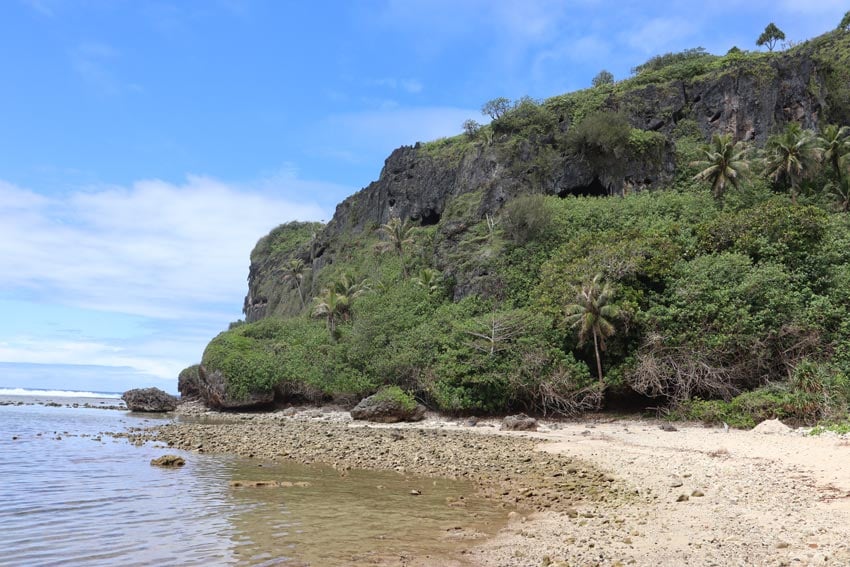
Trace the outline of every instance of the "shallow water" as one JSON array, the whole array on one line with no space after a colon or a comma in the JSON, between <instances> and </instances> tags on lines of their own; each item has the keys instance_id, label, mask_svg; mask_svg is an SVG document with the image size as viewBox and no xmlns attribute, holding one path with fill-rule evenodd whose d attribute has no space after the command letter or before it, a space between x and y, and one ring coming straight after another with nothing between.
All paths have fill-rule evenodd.
<instances>
[{"instance_id":1,"label":"shallow water","mask_svg":"<svg viewBox=\"0 0 850 567\"><path fill-rule=\"evenodd\" d=\"M111 410L26 405L0 407L0 533L3 541L0 565L315 565L402 564L402 558L450 555L475 542L459 537L471 533L492 534L502 526L507 512L471 495L472 487L462 482L411 477L390 473L358 471L341 472L325 467L264 463L249 459L182 453L188 464L176 470L149 466L150 459L176 451L147 445L140 448L104 434L142 425L155 425L158 418ZM277 481L278 487L234 487L232 482ZM447 506L447 499L465 496L463 508Z\"/></svg>"}]
</instances>

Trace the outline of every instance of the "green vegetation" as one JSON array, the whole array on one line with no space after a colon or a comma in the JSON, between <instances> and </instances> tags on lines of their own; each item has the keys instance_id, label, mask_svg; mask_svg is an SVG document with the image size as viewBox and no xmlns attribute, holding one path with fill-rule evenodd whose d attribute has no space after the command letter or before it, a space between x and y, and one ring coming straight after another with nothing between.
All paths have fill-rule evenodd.
<instances>
[{"instance_id":1,"label":"green vegetation","mask_svg":"<svg viewBox=\"0 0 850 567\"><path fill-rule=\"evenodd\" d=\"M592 87L599 87L605 85L612 85L614 82L614 77L612 73L606 70L601 70L592 80Z\"/></svg>"},{"instance_id":2,"label":"green vegetation","mask_svg":"<svg viewBox=\"0 0 850 567\"><path fill-rule=\"evenodd\" d=\"M777 42L786 38L785 34L772 22L767 25L765 29L756 41L756 45L760 47L766 45L771 53L772 52Z\"/></svg>"},{"instance_id":3,"label":"green vegetation","mask_svg":"<svg viewBox=\"0 0 850 567\"><path fill-rule=\"evenodd\" d=\"M393 385L381 388L373 397L378 401L392 403L409 412L415 410L417 403L414 397L397 386Z\"/></svg>"},{"instance_id":4,"label":"green vegetation","mask_svg":"<svg viewBox=\"0 0 850 567\"><path fill-rule=\"evenodd\" d=\"M746 158L747 150L741 147L740 142L735 142L730 135L719 135L715 134L712 138L711 143L702 150L703 160L696 161L690 164L702 169L693 179L709 182L714 196L717 200L722 201L728 186L739 189L749 169L749 164Z\"/></svg>"},{"instance_id":5,"label":"green vegetation","mask_svg":"<svg viewBox=\"0 0 850 567\"><path fill-rule=\"evenodd\" d=\"M758 81L775 76L780 55L733 50L721 57L695 49L656 57L635 69L635 77L542 101L495 99L483 107L493 121L484 127L470 122L463 135L419 145L417 153L455 172L477 160L496 160L505 178L457 182L433 226L417 227L399 218L336 238L313 274L299 259L313 258L314 225L283 225L261 240L252 258L275 275L278 296L300 309L234 327L212 340L204 356L204 368L226 374L232 395L274 391L279 399L351 400L376 392L408 396L436 409L459 414L518 411L568 415L601 407L613 394L665 409L673 416L745 427L773 417L804 423L842 423L850 403L850 133L844 120L813 133L794 123L770 137L765 147L745 146L730 136L716 135L707 143L708 119L643 103L647 92L681 92L671 81L700 80L730 73ZM624 163L671 169L674 144L676 163L668 187L610 198L576 197L552 180L552 172L575 166L592 173L598 194L625 175ZM840 59L850 52L850 34L836 31L788 51L817 53L825 45ZM805 88L826 88L825 100L835 101L830 84L841 72L824 62L824 74ZM664 128L650 123L657 114L671 119Z\"/></svg>"}]
</instances>

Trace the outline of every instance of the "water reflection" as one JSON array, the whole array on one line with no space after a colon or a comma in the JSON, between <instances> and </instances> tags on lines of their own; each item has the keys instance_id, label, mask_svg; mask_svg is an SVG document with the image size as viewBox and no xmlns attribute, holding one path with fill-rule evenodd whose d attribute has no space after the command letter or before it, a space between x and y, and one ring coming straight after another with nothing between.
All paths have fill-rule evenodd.
<instances>
[{"instance_id":1,"label":"water reflection","mask_svg":"<svg viewBox=\"0 0 850 567\"><path fill-rule=\"evenodd\" d=\"M348 471L343 473L327 467L261 463L248 459L188 453L151 446L136 447L122 439L113 439L104 433L156 422L126 412L31 406L0 407L0 529L4 542L0 565L314 565L400 564L399 557L446 556L474 543L463 536L494 533L505 522L507 512L471 495L472 487L463 482L412 477L391 473ZM165 453L180 453L188 463L181 469L152 468L148 461ZM274 480L278 487L238 487L231 484Z\"/></svg>"}]
</instances>

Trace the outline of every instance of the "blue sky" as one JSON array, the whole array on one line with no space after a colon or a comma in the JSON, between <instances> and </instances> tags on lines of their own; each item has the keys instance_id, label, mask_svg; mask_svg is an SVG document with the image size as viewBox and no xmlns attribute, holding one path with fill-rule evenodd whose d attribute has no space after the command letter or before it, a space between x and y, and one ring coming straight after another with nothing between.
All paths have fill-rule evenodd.
<instances>
[{"instance_id":1,"label":"blue sky","mask_svg":"<svg viewBox=\"0 0 850 567\"><path fill-rule=\"evenodd\" d=\"M251 248L258 238L285 220L329 220L336 203L377 177L386 156L394 147L458 133L465 118L480 119L481 103L498 96L542 98L588 86L593 76L604 67L620 79L652 55L700 46L719 54L735 45L748 50L767 23L773 20L793 42L833 29L850 4L829 0L737 0L656 2L592 0L412 0L291 1L283 0L4 0L0 10L0 166L0 386L116 391L150 385L176 392L176 373L200 358L207 340L240 316Z\"/></svg>"}]
</instances>

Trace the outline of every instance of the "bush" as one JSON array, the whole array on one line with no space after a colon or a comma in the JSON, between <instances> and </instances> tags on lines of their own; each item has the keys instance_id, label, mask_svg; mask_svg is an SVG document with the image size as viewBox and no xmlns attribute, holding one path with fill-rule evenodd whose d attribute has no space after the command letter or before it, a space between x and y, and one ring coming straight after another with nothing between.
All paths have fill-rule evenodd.
<instances>
[{"instance_id":1,"label":"bush","mask_svg":"<svg viewBox=\"0 0 850 567\"><path fill-rule=\"evenodd\" d=\"M553 213L544 195L537 194L521 196L508 203L504 208L502 214L502 224L507 235L516 245L521 246L532 241L542 241L547 239L552 226Z\"/></svg>"},{"instance_id":2,"label":"bush","mask_svg":"<svg viewBox=\"0 0 850 567\"><path fill-rule=\"evenodd\" d=\"M627 157L631 136L631 127L623 114L607 111L599 111L588 115L578 124L568 131L566 139L567 148L575 155L581 158L599 175L603 173L613 177L620 177L623 167L623 160Z\"/></svg>"},{"instance_id":3,"label":"bush","mask_svg":"<svg viewBox=\"0 0 850 567\"><path fill-rule=\"evenodd\" d=\"M372 397L378 401L383 401L390 402L397 405L406 411L411 412L416 409L417 403L415 399L408 393L397 386L388 386L382 388Z\"/></svg>"}]
</instances>

